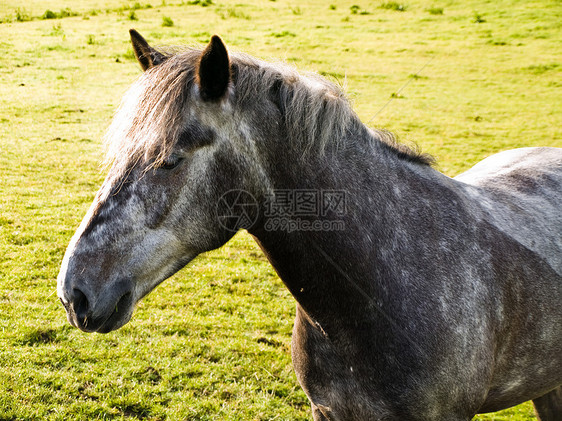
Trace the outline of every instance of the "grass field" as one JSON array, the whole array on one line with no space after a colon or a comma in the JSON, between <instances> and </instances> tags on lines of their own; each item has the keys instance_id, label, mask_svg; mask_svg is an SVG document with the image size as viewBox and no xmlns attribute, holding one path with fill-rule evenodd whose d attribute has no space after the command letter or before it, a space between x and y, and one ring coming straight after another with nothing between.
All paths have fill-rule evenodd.
<instances>
[{"instance_id":1,"label":"grass field","mask_svg":"<svg viewBox=\"0 0 562 421\"><path fill-rule=\"evenodd\" d=\"M105 335L83 333L69 326L55 292L56 278L64 250L103 178L101 137L125 88L141 73L128 42L128 28L137 28L153 45L205 44L213 33L221 34L228 46L264 58L281 59L342 83L364 122L393 131L404 141L414 141L438 158L439 168L451 177L496 151L523 146L562 146L562 4L561 0L513 1L342 1L250 0L176 1L128 3L118 0L67 2L60 0L3 0L0 4L0 302L0 420L77 420L100 419L195 420L310 420L308 401L298 385L290 361L290 340L295 304L262 254L246 233L241 233L221 249L201 256L158 288L139 305L132 321L121 330ZM532 406L527 403L500 413L478 416L477 420L534 420Z\"/></svg>"}]
</instances>

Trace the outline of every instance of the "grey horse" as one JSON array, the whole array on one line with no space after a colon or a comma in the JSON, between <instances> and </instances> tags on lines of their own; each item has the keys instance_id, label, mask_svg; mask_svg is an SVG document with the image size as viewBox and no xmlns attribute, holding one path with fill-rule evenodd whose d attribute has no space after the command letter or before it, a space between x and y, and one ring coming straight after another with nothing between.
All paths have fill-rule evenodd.
<instances>
[{"instance_id":1,"label":"grey horse","mask_svg":"<svg viewBox=\"0 0 562 421\"><path fill-rule=\"evenodd\" d=\"M506 151L490 157L453 179L433 169L431 158L396 142L390 133L369 129L356 116L339 87L313 74L302 75L288 65L267 63L240 53L229 54L221 39L215 35L205 49L170 53L152 48L137 32L131 29L132 46L144 72L127 93L106 136L109 173L66 251L58 280L58 292L71 324L87 332L108 332L127 324L137 301L201 253L224 245L238 229L246 229L255 239L298 303L292 343L292 358L298 380L311 402L314 420L416 420L469 421L476 413L493 412L531 399L542 421L562 421L562 148L528 148Z\"/></svg>"}]
</instances>

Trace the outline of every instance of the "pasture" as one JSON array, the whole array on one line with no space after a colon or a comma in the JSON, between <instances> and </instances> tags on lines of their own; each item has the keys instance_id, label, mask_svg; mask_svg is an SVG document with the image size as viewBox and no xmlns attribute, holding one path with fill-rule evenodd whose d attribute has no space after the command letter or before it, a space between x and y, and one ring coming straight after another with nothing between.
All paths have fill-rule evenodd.
<instances>
[{"instance_id":1,"label":"pasture","mask_svg":"<svg viewBox=\"0 0 562 421\"><path fill-rule=\"evenodd\" d=\"M306 1L166 1L156 3L107 0L67 3L57 0L19 2L8 0L0 4L0 102L0 248L0 419L284 420L311 419L308 402L293 373L290 358L290 338L294 312L293 300L248 234L240 233L223 248L201 256L143 300L129 325L107 335L85 334L69 326L55 292L56 278L64 250L103 179L101 138L124 91L141 72L129 44L128 28L137 28L152 45L204 44L217 32L229 46L263 58L288 61L303 70L313 70L344 85L361 119L374 127L390 129L406 142L414 141L437 158L441 171L454 176L494 152L522 146L562 146L562 3L558 1L410 1L406 2ZM495 414L477 416L478 420L534 420L530 403Z\"/></svg>"}]
</instances>

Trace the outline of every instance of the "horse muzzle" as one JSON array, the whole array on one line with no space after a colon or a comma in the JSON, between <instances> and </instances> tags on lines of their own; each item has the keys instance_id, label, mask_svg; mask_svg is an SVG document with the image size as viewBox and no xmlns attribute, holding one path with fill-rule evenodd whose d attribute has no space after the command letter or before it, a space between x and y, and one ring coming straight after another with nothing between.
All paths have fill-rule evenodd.
<instances>
[{"instance_id":1,"label":"horse muzzle","mask_svg":"<svg viewBox=\"0 0 562 421\"><path fill-rule=\"evenodd\" d=\"M66 310L69 322L74 326L85 332L91 332L106 333L119 328L129 321L133 312L134 304L132 283L128 281L120 281L107 285L98 295L91 290L86 282L69 282L69 288L59 288L59 297Z\"/></svg>"}]
</instances>

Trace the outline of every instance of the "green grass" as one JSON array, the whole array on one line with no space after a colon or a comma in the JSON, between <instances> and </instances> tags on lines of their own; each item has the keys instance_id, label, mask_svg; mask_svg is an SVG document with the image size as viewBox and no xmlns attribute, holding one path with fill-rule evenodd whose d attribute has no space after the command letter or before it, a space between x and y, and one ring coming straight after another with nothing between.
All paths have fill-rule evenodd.
<instances>
[{"instance_id":1,"label":"green grass","mask_svg":"<svg viewBox=\"0 0 562 421\"><path fill-rule=\"evenodd\" d=\"M408 7L406 4L394 2L383 2L379 7L383 9L386 9L398 11L406 11Z\"/></svg>"},{"instance_id":2,"label":"green grass","mask_svg":"<svg viewBox=\"0 0 562 421\"><path fill-rule=\"evenodd\" d=\"M427 8L427 12L433 15L441 15L444 13L444 9L439 7L432 7L428 9Z\"/></svg>"},{"instance_id":3,"label":"green grass","mask_svg":"<svg viewBox=\"0 0 562 421\"><path fill-rule=\"evenodd\" d=\"M164 16L162 19L162 26L165 27L170 27L174 26L174 24L173 20L169 17L168 16Z\"/></svg>"},{"instance_id":4,"label":"green grass","mask_svg":"<svg viewBox=\"0 0 562 421\"><path fill-rule=\"evenodd\" d=\"M408 0L406 10L379 7L390 2L339 2L333 9L321 0L302 1L176 1L141 3L107 0L73 2L70 10L62 0L28 0L22 9L21 1L7 0L0 4L0 178L0 420L138 419L159 420L310 420L308 403L295 378L290 361L290 339L295 303L257 247L244 232L219 250L205 254L155 290L139 306L130 324L109 335L85 334L69 327L55 293L56 277L64 250L104 177L99 165L102 155L100 139L123 92L140 73L129 44L127 31L133 25L155 45L204 44L214 32L222 35L229 47L262 57L286 60L302 69L317 71L346 85L347 92L362 120L397 133L402 140L415 142L437 157L441 171L454 176L490 154L510 148L541 145L562 146L562 84L560 1L474 1L442 3ZM477 420L534 420L529 403L499 413L479 416ZM164 16L173 20L173 27L162 27ZM445 13L431 12L438 5ZM394 100L381 111L394 93ZM130 20L132 10L137 21Z\"/></svg>"}]
</instances>

